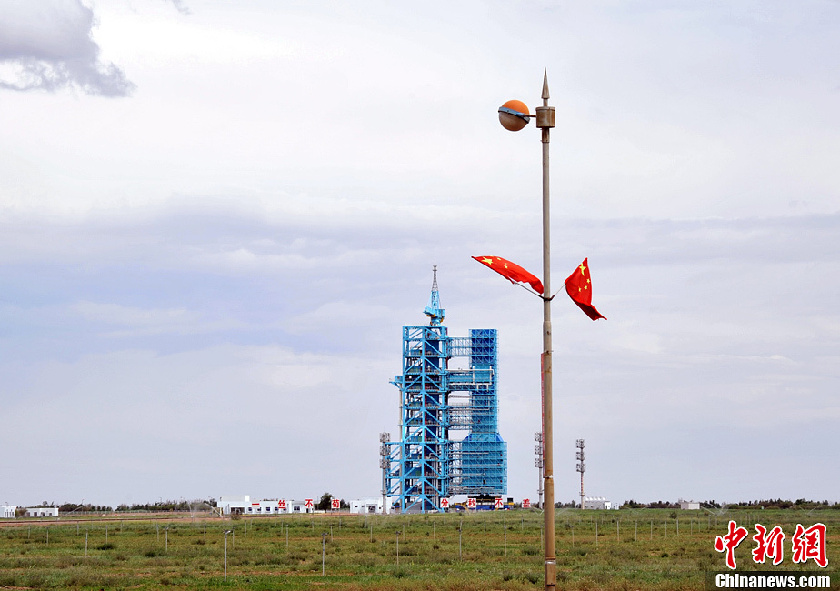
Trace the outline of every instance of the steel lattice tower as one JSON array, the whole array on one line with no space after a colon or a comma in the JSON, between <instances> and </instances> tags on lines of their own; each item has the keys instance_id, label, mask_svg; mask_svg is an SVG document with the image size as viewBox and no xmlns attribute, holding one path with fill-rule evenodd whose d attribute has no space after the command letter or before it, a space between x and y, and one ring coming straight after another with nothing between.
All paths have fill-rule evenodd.
<instances>
[{"instance_id":1,"label":"steel lattice tower","mask_svg":"<svg viewBox=\"0 0 840 591\"><path fill-rule=\"evenodd\" d=\"M431 294L424 312L429 318L429 326L403 326L403 373L392 381L401 392L401 441L382 441L383 495L397 497L401 513L441 511L441 499L458 494L481 496L498 496L506 493L507 458L506 444L498 433L497 358L497 335L495 329L471 329L468 337L450 337L443 323L445 311L441 306L435 271ZM469 358L469 369L449 369L450 359L459 357ZM452 431L467 431L466 437L458 441L451 438Z\"/></svg>"}]
</instances>

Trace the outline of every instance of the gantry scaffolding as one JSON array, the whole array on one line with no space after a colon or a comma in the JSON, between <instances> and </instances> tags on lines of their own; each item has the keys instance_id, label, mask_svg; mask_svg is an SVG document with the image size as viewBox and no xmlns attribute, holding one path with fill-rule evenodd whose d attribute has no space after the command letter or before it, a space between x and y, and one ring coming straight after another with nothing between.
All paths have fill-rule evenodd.
<instances>
[{"instance_id":1,"label":"gantry scaffolding","mask_svg":"<svg viewBox=\"0 0 840 591\"><path fill-rule=\"evenodd\" d=\"M443 323L445 311L441 306L435 272L430 299L424 313L430 318L429 326L403 326L403 373L392 382L401 392L401 441L387 441L391 438L383 433L381 450L383 475L383 496L399 497L396 504L403 513L442 511L441 500L453 495L498 496L505 494L507 486L507 445L498 433L497 360L497 334L495 329L471 329L468 337L450 337ZM467 358L467 368L449 369L452 358ZM452 439L453 432L467 435L461 439Z\"/></svg>"}]
</instances>

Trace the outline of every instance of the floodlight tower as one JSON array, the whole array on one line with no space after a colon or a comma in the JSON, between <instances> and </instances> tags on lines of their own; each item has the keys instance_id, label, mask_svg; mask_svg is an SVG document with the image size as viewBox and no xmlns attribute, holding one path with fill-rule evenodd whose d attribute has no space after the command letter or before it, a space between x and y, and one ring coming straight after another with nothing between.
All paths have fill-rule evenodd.
<instances>
[{"instance_id":1,"label":"floodlight tower","mask_svg":"<svg viewBox=\"0 0 840 591\"><path fill-rule=\"evenodd\" d=\"M382 487L381 491L383 499L383 513L388 513L387 506L387 495L388 491L387 484L387 478L391 463L390 459L391 451L391 447L389 443L391 438L390 433L384 432L380 434L380 467L382 470Z\"/></svg>"},{"instance_id":2,"label":"floodlight tower","mask_svg":"<svg viewBox=\"0 0 840 591\"><path fill-rule=\"evenodd\" d=\"M576 442L576 447L578 450L576 453L576 458L579 462L575 470L580 473L581 487L580 491L581 509L584 509L584 484L585 462L585 452L584 454L585 443L585 439L578 439Z\"/></svg>"},{"instance_id":3,"label":"floodlight tower","mask_svg":"<svg viewBox=\"0 0 840 591\"><path fill-rule=\"evenodd\" d=\"M535 440L537 444L535 447L535 466L538 470L538 507L542 507L543 487L543 468L544 464L543 455L543 436L542 432L537 432L535 435Z\"/></svg>"}]
</instances>

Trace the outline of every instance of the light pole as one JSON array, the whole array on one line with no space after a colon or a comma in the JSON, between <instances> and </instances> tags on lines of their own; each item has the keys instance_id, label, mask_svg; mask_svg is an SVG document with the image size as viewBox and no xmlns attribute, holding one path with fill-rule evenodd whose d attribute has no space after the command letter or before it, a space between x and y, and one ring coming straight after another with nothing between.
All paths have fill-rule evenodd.
<instances>
[{"instance_id":1,"label":"light pole","mask_svg":"<svg viewBox=\"0 0 840 591\"><path fill-rule=\"evenodd\" d=\"M227 576L227 538L228 534L232 533L232 530L225 530L224 533L224 578L226 582Z\"/></svg>"},{"instance_id":2,"label":"light pole","mask_svg":"<svg viewBox=\"0 0 840 591\"><path fill-rule=\"evenodd\" d=\"M580 463L576 465L576 469L580 474L581 483L580 498L580 508L584 510L585 506L584 481L585 465L585 439L578 439L576 442L576 447L580 450L576 452L576 458Z\"/></svg>"},{"instance_id":3,"label":"light pole","mask_svg":"<svg viewBox=\"0 0 840 591\"><path fill-rule=\"evenodd\" d=\"M556 584L555 527L555 496L553 470L552 338L551 318L550 249L550 203L549 180L549 154L550 128L555 127L555 108L548 105L549 93L546 72L541 96L543 104L535 108L536 127L541 129L542 154L543 258L543 279L544 291L542 296L544 301L542 371L542 410L544 454L543 458L545 538L544 545L545 587L546 591L554 591ZM530 119L527 106L518 101L510 101L498 110L500 121L507 130L517 131L525 127Z\"/></svg>"},{"instance_id":4,"label":"light pole","mask_svg":"<svg viewBox=\"0 0 840 591\"><path fill-rule=\"evenodd\" d=\"M538 431L535 435L535 440L537 444L535 447L535 465L538 469L538 502L537 506L542 508L543 486L543 469L544 465L543 458L543 433Z\"/></svg>"},{"instance_id":5,"label":"light pole","mask_svg":"<svg viewBox=\"0 0 840 591\"><path fill-rule=\"evenodd\" d=\"M387 501L387 474L390 468L390 433L380 433L380 467L382 470L382 490L381 490L383 502L383 513L386 513Z\"/></svg>"}]
</instances>

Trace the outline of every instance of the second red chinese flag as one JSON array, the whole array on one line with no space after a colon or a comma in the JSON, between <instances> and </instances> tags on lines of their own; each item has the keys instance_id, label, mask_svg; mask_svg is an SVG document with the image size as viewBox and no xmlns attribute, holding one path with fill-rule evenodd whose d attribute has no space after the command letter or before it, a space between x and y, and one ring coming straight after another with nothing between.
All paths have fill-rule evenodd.
<instances>
[{"instance_id":1,"label":"second red chinese flag","mask_svg":"<svg viewBox=\"0 0 840 591\"><path fill-rule=\"evenodd\" d=\"M578 307L582 309L586 315L594 321L600 318L607 318L600 314L595 307L591 305L592 297L592 289L588 263L588 258L586 258L565 281L566 292Z\"/></svg>"}]
</instances>

